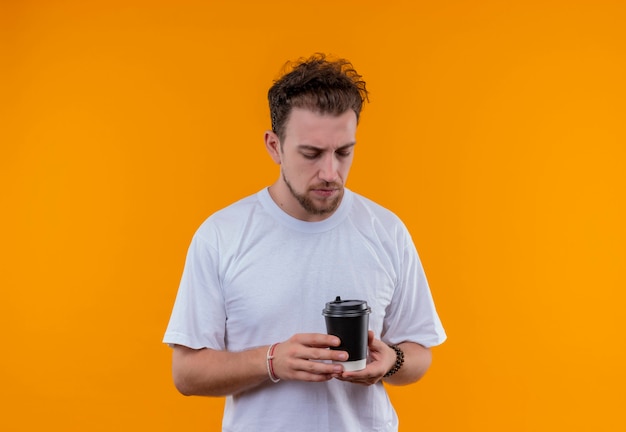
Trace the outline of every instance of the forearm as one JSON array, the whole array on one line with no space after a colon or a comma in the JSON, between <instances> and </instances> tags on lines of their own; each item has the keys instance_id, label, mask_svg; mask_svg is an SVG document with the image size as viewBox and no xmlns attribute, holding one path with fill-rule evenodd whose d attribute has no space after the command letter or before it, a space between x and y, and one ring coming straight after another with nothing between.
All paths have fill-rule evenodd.
<instances>
[{"instance_id":1,"label":"forearm","mask_svg":"<svg viewBox=\"0 0 626 432\"><path fill-rule=\"evenodd\" d=\"M259 385L270 379L266 369L266 355L267 347L263 347L240 352L231 352L208 349L195 350L182 346L175 346L173 354L173 361L172 365L174 382L177 389L184 395L215 396L224 396L239 393Z\"/></svg>"},{"instance_id":2,"label":"forearm","mask_svg":"<svg viewBox=\"0 0 626 432\"><path fill-rule=\"evenodd\" d=\"M404 362L400 370L388 378L384 378L385 382L392 385L405 385L413 383L422 378L430 366L432 359L432 355L430 349L424 347L418 344L409 342L405 342L398 345L404 354Z\"/></svg>"}]
</instances>

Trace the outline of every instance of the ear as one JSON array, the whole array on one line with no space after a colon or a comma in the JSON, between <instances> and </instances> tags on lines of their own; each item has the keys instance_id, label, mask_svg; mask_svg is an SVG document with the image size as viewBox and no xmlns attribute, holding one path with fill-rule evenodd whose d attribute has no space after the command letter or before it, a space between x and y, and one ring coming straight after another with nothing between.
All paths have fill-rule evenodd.
<instances>
[{"instance_id":1,"label":"ear","mask_svg":"<svg viewBox=\"0 0 626 432\"><path fill-rule=\"evenodd\" d=\"M270 131L266 131L264 135L264 140L266 148L268 152L276 164L281 164L281 158L280 141L278 137L274 132Z\"/></svg>"}]
</instances>

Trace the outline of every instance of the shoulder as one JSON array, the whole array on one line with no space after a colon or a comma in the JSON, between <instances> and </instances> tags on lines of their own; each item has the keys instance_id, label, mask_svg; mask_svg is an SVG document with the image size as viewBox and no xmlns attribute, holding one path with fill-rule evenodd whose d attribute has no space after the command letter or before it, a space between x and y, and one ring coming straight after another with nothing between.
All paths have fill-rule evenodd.
<instances>
[{"instance_id":1,"label":"shoulder","mask_svg":"<svg viewBox=\"0 0 626 432\"><path fill-rule=\"evenodd\" d=\"M198 228L194 237L209 239L214 237L216 233L223 232L230 233L235 232L245 225L259 209L261 206L258 198L258 194L252 194L233 203L215 212L208 217L204 221Z\"/></svg>"},{"instance_id":2,"label":"shoulder","mask_svg":"<svg viewBox=\"0 0 626 432\"><path fill-rule=\"evenodd\" d=\"M391 210L359 194L352 192L353 196L351 210L350 219L355 228L360 232L367 237L373 237L385 243L390 241L397 246L406 245L412 242L410 233L402 220Z\"/></svg>"},{"instance_id":3,"label":"shoulder","mask_svg":"<svg viewBox=\"0 0 626 432\"><path fill-rule=\"evenodd\" d=\"M352 217L367 223L375 221L385 226L397 228L397 227L404 228L404 224L400 218L391 210L362 195L354 192L350 192L352 195Z\"/></svg>"}]
</instances>

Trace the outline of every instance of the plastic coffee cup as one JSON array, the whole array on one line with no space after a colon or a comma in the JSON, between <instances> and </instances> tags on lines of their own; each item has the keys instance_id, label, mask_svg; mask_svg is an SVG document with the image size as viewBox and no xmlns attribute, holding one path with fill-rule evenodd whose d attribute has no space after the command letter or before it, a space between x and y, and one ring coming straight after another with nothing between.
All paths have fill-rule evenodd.
<instances>
[{"instance_id":1,"label":"plastic coffee cup","mask_svg":"<svg viewBox=\"0 0 626 432\"><path fill-rule=\"evenodd\" d=\"M348 360L343 362L336 361L333 363L338 363L343 365L345 371L357 371L365 368L367 359L369 315L372 309L368 307L366 300L342 300L338 295L335 300L327 303L322 313L325 319L328 334L336 336L340 339L341 343L338 347L330 347L330 349L346 351L349 355Z\"/></svg>"}]
</instances>

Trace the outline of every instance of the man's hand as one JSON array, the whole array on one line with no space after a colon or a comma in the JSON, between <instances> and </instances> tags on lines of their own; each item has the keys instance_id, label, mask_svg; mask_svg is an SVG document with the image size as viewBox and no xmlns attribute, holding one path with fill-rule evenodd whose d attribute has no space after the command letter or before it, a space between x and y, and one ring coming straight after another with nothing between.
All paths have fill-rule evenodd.
<instances>
[{"instance_id":1,"label":"man's hand","mask_svg":"<svg viewBox=\"0 0 626 432\"><path fill-rule=\"evenodd\" d=\"M396 357L395 351L382 341L375 339L372 331L368 331L368 337L369 357L367 366L364 370L349 372L345 372L338 377L340 380L369 386L375 384L380 381L387 372L392 368L395 363Z\"/></svg>"},{"instance_id":2,"label":"man's hand","mask_svg":"<svg viewBox=\"0 0 626 432\"><path fill-rule=\"evenodd\" d=\"M307 334L296 334L286 341L280 343L275 347L273 357L273 369L276 376L281 379L317 382L327 381L335 377L341 376L343 369L342 365L330 363L326 361L346 361L348 357L347 352L327 349L331 347L340 346L340 340L336 336L314 333Z\"/></svg>"},{"instance_id":3,"label":"man's hand","mask_svg":"<svg viewBox=\"0 0 626 432\"><path fill-rule=\"evenodd\" d=\"M396 359L396 351L381 341L375 339L371 330L368 335L369 355L368 364L364 370L352 372L345 372L337 379L364 385L371 385L380 381L387 372L395 365ZM398 372L385 379L385 383L393 385L407 385L418 381L426 372L431 364L432 356L430 349L413 342L404 342L398 345L404 353L404 361L403 365Z\"/></svg>"}]
</instances>

